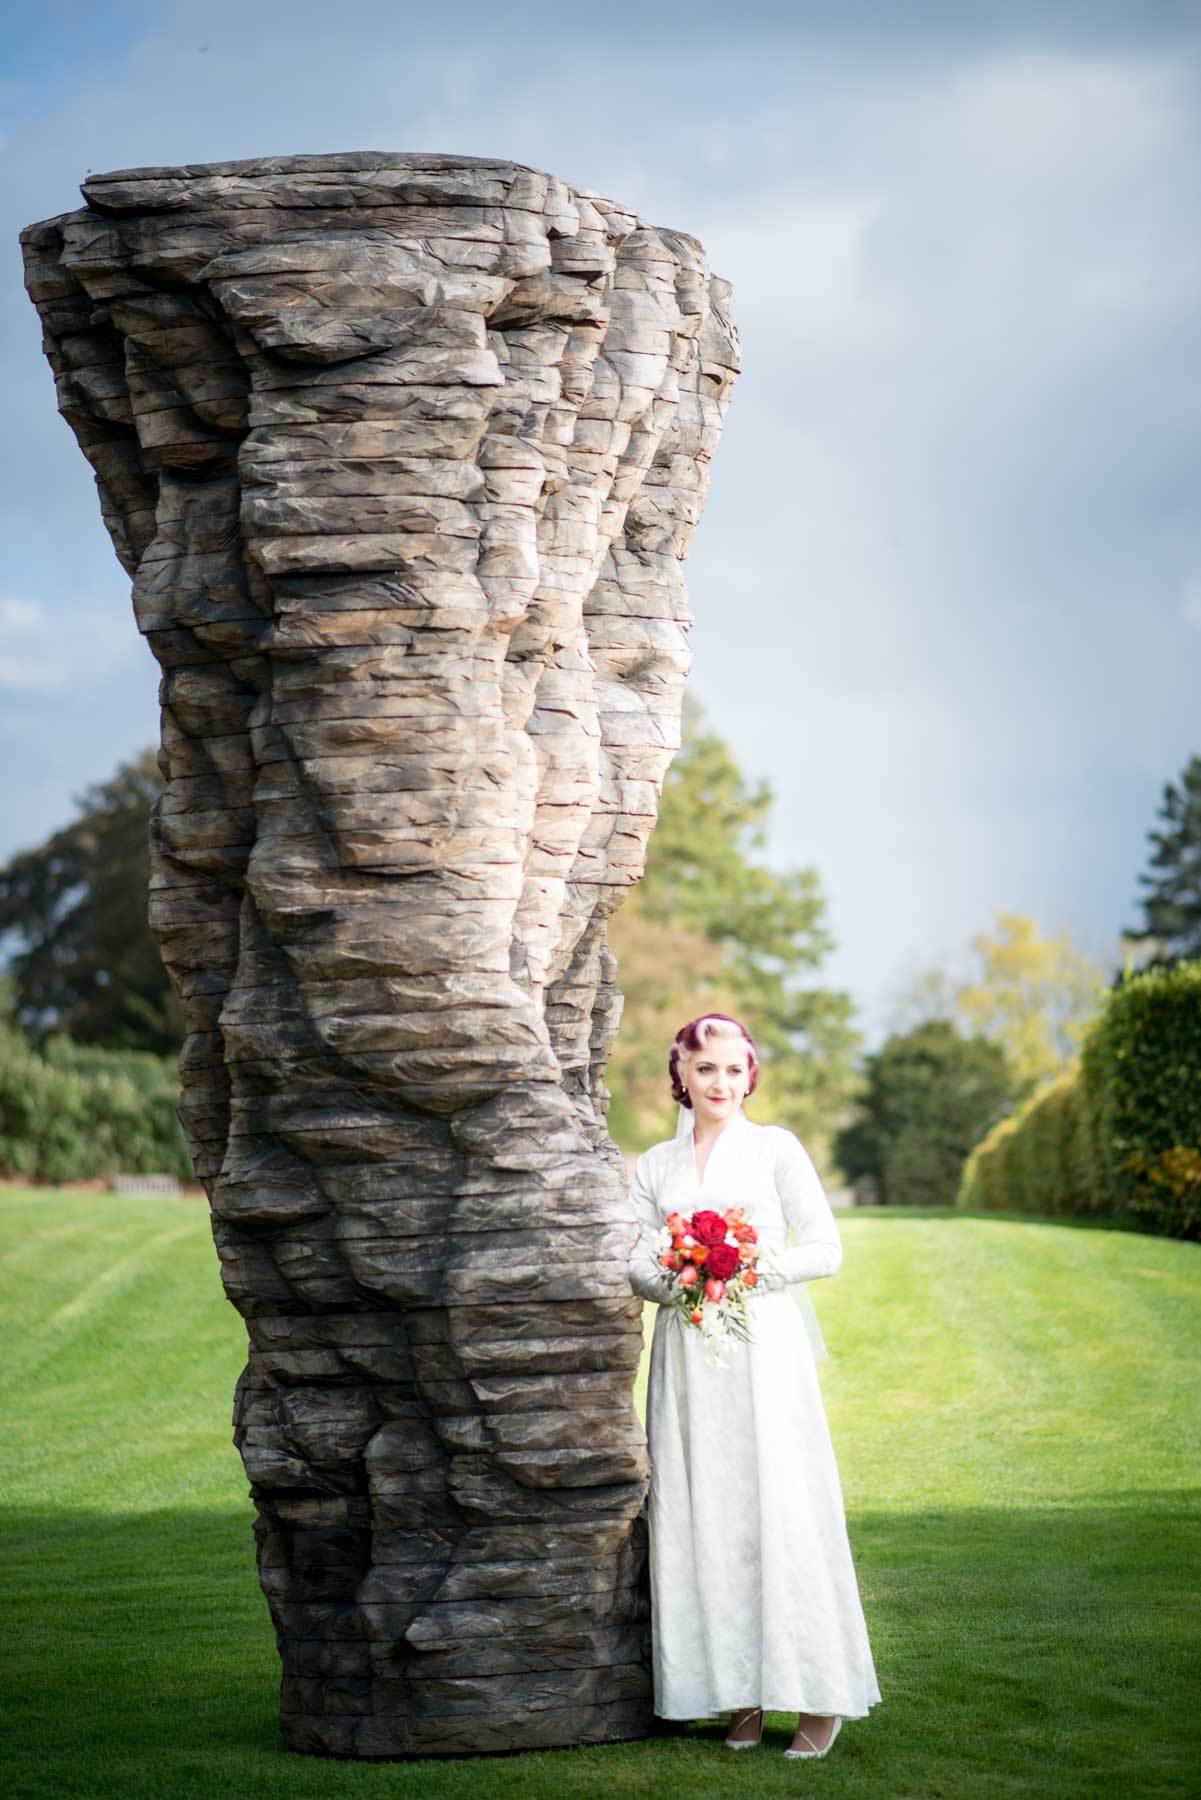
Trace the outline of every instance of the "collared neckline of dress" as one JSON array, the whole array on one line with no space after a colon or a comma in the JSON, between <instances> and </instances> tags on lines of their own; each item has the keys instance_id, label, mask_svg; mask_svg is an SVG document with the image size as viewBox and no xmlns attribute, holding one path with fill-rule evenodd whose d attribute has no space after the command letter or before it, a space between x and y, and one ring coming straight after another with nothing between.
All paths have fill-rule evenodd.
<instances>
[{"instance_id":1,"label":"collared neckline of dress","mask_svg":"<svg viewBox=\"0 0 1201 1800\"><path fill-rule=\"evenodd\" d=\"M699 1195L702 1191L713 1167L714 1159L729 1152L729 1140L738 1138L744 1128L748 1128L753 1124L740 1109L725 1125L710 1149L703 1172L698 1179L697 1175L694 1131L689 1131L679 1140L687 1160L686 1165L695 1191Z\"/></svg>"}]
</instances>

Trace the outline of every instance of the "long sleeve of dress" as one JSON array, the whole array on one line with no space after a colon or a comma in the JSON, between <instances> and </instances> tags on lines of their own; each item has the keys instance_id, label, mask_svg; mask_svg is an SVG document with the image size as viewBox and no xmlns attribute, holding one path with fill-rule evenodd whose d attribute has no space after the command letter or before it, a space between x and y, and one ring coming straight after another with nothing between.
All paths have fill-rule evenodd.
<instances>
[{"instance_id":1,"label":"long sleeve of dress","mask_svg":"<svg viewBox=\"0 0 1201 1800\"><path fill-rule=\"evenodd\" d=\"M648 1183L648 1162L645 1154L636 1161L630 1192L639 1228L639 1234L632 1251L629 1264L629 1280L633 1292L644 1300L663 1302L670 1290L670 1282L658 1259L660 1253L659 1240L662 1222L653 1194Z\"/></svg>"},{"instance_id":2,"label":"long sleeve of dress","mask_svg":"<svg viewBox=\"0 0 1201 1800\"><path fill-rule=\"evenodd\" d=\"M813 1163L796 1135L782 1128L776 1133L775 1180L782 1207L794 1242L789 1248L770 1252L760 1261L760 1285L769 1290L838 1273L842 1259L842 1245L830 1205Z\"/></svg>"}]
</instances>

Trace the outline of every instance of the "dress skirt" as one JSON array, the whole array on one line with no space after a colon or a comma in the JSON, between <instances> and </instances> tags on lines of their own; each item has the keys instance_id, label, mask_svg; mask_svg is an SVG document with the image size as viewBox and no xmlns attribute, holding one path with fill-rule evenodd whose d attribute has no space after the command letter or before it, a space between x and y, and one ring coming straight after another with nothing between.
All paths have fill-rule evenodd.
<instances>
[{"instance_id":1,"label":"dress skirt","mask_svg":"<svg viewBox=\"0 0 1201 1800\"><path fill-rule=\"evenodd\" d=\"M732 1345L726 1367L709 1364L701 1334L666 1307L658 1312L651 1351L647 1423L652 1469L649 1498L655 1712L666 1719L696 1719L749 1706L858 1719L880 1698L846 1527L841 1485L809 1336L799 1310L787 1290L757 1293L750 1302L753 1342Z\"/></svg>"}]
</instances>

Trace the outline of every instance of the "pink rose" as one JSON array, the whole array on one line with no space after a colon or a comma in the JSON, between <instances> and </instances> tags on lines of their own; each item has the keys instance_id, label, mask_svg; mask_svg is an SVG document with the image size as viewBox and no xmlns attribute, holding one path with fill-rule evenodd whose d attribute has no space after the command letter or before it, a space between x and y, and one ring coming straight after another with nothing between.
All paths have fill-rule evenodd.
<instances>
[{"instance_id":1,"label":"pink rose","mask_svg":"<svg viewBox=\"0 0 1201 1800\"><path fill-rule=\"evenodd\" d=\"M681 1287L692 1288L698 1281L698 1271L694 1264L686 1264L680 1272L677 1278Z\"/></svg>"},{"instance_id":2,"label":"pink rose","mask_svg":"<svg viewBox=\"0 0 1201 1800\"><path fill-rule=\"evenodd\" d=\"M707 1300L714 1302L720 1302L725 1292L725 1284L724 1280L708 1279L705 1284L705 1296Z\"/></svg>"}]
</instances>

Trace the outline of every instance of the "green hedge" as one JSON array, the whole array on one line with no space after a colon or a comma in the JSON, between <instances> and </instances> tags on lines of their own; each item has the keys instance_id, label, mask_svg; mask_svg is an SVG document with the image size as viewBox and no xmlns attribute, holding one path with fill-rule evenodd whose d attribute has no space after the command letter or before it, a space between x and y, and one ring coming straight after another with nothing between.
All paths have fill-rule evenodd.
<instances>
[{"instance_id":1,"label":"green hedge","mask_svg":"<svg viewBox=\"0 0 1201 1800\"><path fill-rule=\"evenodd\" d=\"M177 1075L171 1060L137 1052L113 1052L76 1046L63 1039L51 1039L41 1052L35 1051L12 1025L0 1023L0 1173L54 1183L123 1174L168 1173L192 1180L192 1167L176 1111L179 1096Z\"/></svg>"},{"instance_id":2,"label":"green hedge","mask_svg":"<svg viewBox=\"0 0 1201 1800\"><path fill-rule=\"evenodd\" d=\"M1080 1057L991 1131L967 1158L958 1198L960 1207L1047 1215L1108 1216L1145 1231L1201 1239L1201 960L1131 976L1109 995L1106 1006L1087 1034Z\"/></svg>"},{"instance_id":3,"label":"green hedge","mask_svg":"<svg viewBox=\"0 0 1201 1800\"><path fill-rule=\"evenodd\" d=\"M1092 1153L1093 1138L1079 1065L1073 1062L1063 1074L1039 1090L999 1124L973 1149L966 1163L957 1203L967 1209L1077 1216L1104 1210L1105 1187L1100 1168Z\"/></svg>"},{"instance_id":4,"label":"green hedge","mask_svg":"<svg viewBox=\"0 0 1201 1800\"><path fill-rule=\"evenodd\" d=\"M1107 1177L1117 1211L1144 1230L1194 1239L1201 1237L1201 960L1155 970L1127 981L1115 991L1095 1031L1094 1064L1099 1078L1102 1130Z\"/></svg>"}]
</instances>

